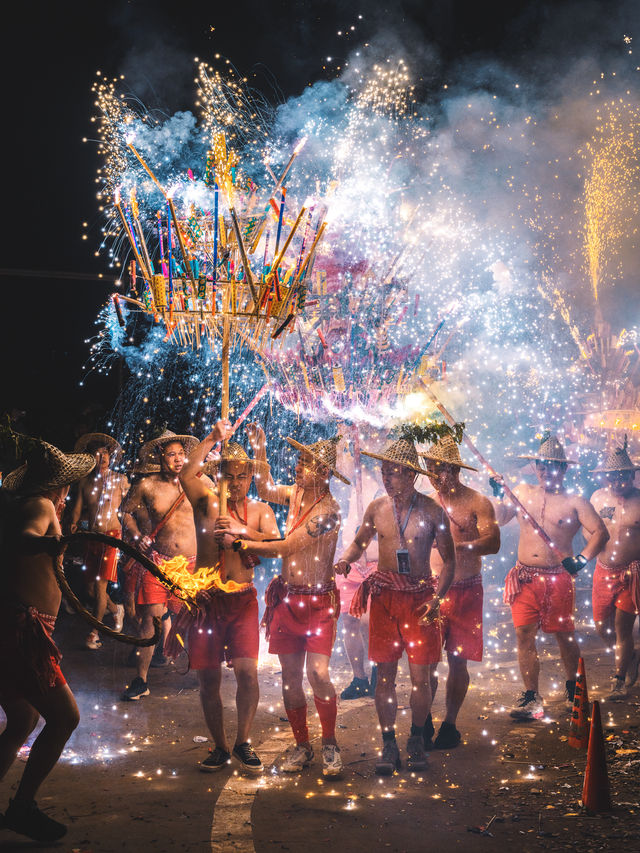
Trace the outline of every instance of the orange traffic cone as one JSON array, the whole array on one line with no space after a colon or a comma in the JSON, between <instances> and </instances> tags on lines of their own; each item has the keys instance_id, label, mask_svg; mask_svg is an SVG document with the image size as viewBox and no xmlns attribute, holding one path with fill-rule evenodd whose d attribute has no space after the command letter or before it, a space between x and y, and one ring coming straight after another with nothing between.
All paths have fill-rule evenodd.
<instances>
[{"instance_id":1,"label":"orange traffic cone","mask_svg":"<svg viewBox=\"0 0 640 853\"><path fill-rule=\"evenodd\" d=\"M612 806L606 760L605 744L602 729L599 702L594 700L593 706L588 749L582 797L582 804L585 809L594 813L612 811Z\"/></svg>"},{"instance_id":2,"label":"orange traffic cone","mask_svg":"<svg viewBox=\"0 0 640 853\"><path fill-rule=\"evenodd\" d=\"M573 707L568 740L569 745L575 748L587 749L589 742L590 720L590 709L584 664L584 660L581 656L579 659Z\"/></svg>"}]
</instances>

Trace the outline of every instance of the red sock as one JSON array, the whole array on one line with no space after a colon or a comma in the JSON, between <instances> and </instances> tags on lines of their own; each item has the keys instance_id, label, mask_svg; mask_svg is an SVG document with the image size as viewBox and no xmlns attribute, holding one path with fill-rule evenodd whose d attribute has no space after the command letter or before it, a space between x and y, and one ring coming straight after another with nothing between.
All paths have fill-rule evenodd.
<instances>
[{"instance_id":1,"label":"red sock","mask_svg":"<svg viewBox=\"0 0 640 853\"><path fill-rule=\"evenodd\" d=\"M297 744L305 743L309 743L309 733L307 725L307 704L299 708L291 709L287 708L286 712Z\"/></svg>"},{"instance_id":2,"label":"red sock","mask_svg":"<svg viewBox=\"0 0 640 853\"><path fill-rule=\"evenodd\" d=\"M325 700L318 697L314 694L314 700L321 724L322 730L322 737L325 739L335 739L335 730L337 714L337 700L335 694L330 700Z\"/></svg>"}]
</instances>

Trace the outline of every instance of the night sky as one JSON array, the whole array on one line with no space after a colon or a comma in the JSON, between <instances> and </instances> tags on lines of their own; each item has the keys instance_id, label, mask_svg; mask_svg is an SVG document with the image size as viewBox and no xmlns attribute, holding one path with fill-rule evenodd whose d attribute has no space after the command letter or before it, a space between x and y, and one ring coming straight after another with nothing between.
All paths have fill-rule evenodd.
<instances>
[{"instance_id":1,"label":"night sky","mask_svg":"<svg viewBox=\"0 0 640 853\"><path fill-rule=\"evenodd\" d=\"M96 276L108 273L106 258L95 258L101 222L95 198L96 146L81 139L91 136L92 86L97 68L109 77L124 73L129 86L149 106L167 110L194 109L194 56L211 60L217 51L227 57L272 101L282 101L322 77L332 78L350 51L366 42L401 46L418 80L418 90L425 99L492 59L526 77L539 96L553 76L584 53L603 51L638 22L638 3L557 1L550 5L512 0L506 12L504 3L449 0L410 0L387 3L304 0L296 2L239 0L229 3L151 0L115 0L105 3L15 4L3 47L4 115L2 182L4 206L1 333L3 360L0 411L26 410L18 426L68 447L74 424L81 415L88 428L100 427L126 372L88 378L82 390L79 386L89 349L84 340L95 333L94 319L113 287Z\"/></svg>"}]
</instances>

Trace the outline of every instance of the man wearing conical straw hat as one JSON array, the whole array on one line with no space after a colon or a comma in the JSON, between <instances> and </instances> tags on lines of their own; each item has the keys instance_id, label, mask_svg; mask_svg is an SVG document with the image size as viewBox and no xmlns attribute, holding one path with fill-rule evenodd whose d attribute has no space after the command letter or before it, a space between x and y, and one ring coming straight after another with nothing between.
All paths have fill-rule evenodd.
<instances>
[{"instance_id":1,"label":"man wearing conical straw hat","mask_svg":"<svg viewBox=\"0 0 640 853\"><path fill-rule=\"evenodd\" d=\"M100 433L89 433L80 437L76 443L74 451L94 454L96 461L96 466L91 473L80 481L71 516L70 530L75 533L81 520L87 521L89 531L99 532L117 538L121 537L120 507L129 489L129 482L126 475L111 469L122 458L122 448L113 437ZM118 550L92 541L86 548L83 576L90 596L94 598L94 616L101 622L107 609L112 614L116 631L122 631L124 616L124 606L113 602L107 592L109 583L117 583ZM102 645L97 630L91 630L84 645L90 649L98 649Z\"/></svg>"},{"instance_id":2,"label":"man wearing conical straw hat","mask_svg":"<svg viewBox=\"0 0 640 853\"><path fill-rule=\"evenodd\" d=\"M230 441L223 446L219 468L228 494L228 512L221 517L219 499L197 475L218 440L232 434L229 421L221 421L193 452L183 470L180 479L194 512L197 535L196 569L211 568L211 582L202 601L203 614L194 625L185 622L190 668L198 672L202 709L215 746L198 766L202 771L215 772L227 767L233 755L246 773L260 774L264 767L250 740L250 731L259 700L257 665L259 653L259 612L256 589L253 584L254 568L259 561L246 550L237 551L231 547L236 540L258 540L279 538L279 532L273 511L268 504L247 497L256 467L240 444ZM237 736L232 750L226 736L220 692L222 672L221 665L225 659L233 669L236 681ZM183 610L177 621L176 631L186 615Z\"/></svg>"},{"instance_id":3,"label":"man wearing conical straw hat","mask_svg":"<svg viewBox=\"0 0 640 853\"><path fill-rule=\"evenodd\" d=\"M6 477L0 493L0 562L3 590L0 606L0 703L6 716L6 726L0 738L0 779L6 773L42 715L46 724L32 745L22 779L3 819L3 828L13 830L41 842L52 843L66 834L66 827L38 809L35 799L38 789L57 761L67 741L79 722L79 708L59 666L61 655L52 639L61 596L54 569L61 550L60 543L61 531L56 511L62 507L70 485L88 474L96 464L91 454L65 454L46 442L34 442L25 463Z\"/></svg>"},{"instance_id":4,"label":"man wearing conical straw hat","mask_svg":"<svg viewBox=\"0 0 640 853\"><path fill-rule=\"evenodd\" d=\"M547 432L543 435L538 453L519 457L535 462L536 485L523 483L514 489L514 494L525 509L526 514L511 504L501 502L496 505L497 520L501 527L516 516L520 527L517 562L505 579L504 602L510 605L516 636L518 658L524 689L511 712L512 718L522 720L540 719L544 714L543 700L539 693L539 662L536 646L536 637L539 630L555 634L566 675L566 699L571 709L574 697L579 651L574 634L574 574L601 551L608 537L605 527L590 503L580 496L566 490L563 483L568 465L578 463L567 459L563 446L556 437ZM580 554L573 558L573 539L581 528L587 541ZM501 487L499 483L496 488L498 498ZM537 523L536 529L530 519Z\"/></svg>"},{"instance_id":5,"label":"man wearing conical straw hat","mask_svg":"<svg viewBox=\"0 0 640 853\"><path fill-rule=\"evenodd\" d=\"M282 558L281 575L271 582L265 595L266 609L264 617L270 653L278 654L282 668L284 705L297 743L287 750L281 768L285 772L299 772L313 761L314 753L310 743L307 722L307 707L303 684L305 663L322 729L323 776L339 776L343 766L335 734L337 711L336 693L330 677L329 666L340 608L333 570L333 563L341 520L339 507L330 491L330 479L334 476L349 485L349 480L336 469L338 436L305 445L292 438L285 439L299 454L294 485L275 485L269 470L257 485L260 498L289 506L284 539L272 542L252 543L240 539L236 547L249 548L257 556ZM266 447L264 431L255 424L251 426L250 438L257 459L266 464Z\"/></svg>"},{"instance_id":6,"label":"man wearing conical straw hat","mask_svg":"<svg viewBox=\"0 0 640 853\"><path fill-rule=\"evenodd\" d=\"M438 609L453 579L455 568L455 551L446 514L436 502L415 490L416 475L427 472L420 466L416 448L412 442L401 439L390 444L382 453L362 452L366 455L382 461L381 474L387 496L376 499L367 507L356 538L335 566L336 572L349 572L350 564L358 560L374 536L378 537L379 557L378 568L361 585L352 602L351 614L360 617L370 594L369 656L378 666L375 702L382 731L383 747L376 765L376 774L391 775L402 766L395 735L397 704L395 682L399 660L406 649L412 686L411 701L412 723L407 745L407 769L421 771L427 767L424 743L425 724L431 708L430 670L441 658L441 638ZM430 553L434 543L440 552L442 565L437 594L430 568Z\"/></svg>"},{"instance_id":7,"label":"man wearing conical straw hat","mask_svg":"<svg viewBox=\"0 0 640 853\"><path fill-rule=\"evenodd\" d=\"M193 512L179 481L179 475L189 454L198 444L198 439L190 435L179 435L167 428L161 435L147 442L141 449L141 456L151 464L159 465L159 472L150 474L135 482L123 504L123 524L128 540L135 543L157 566L178 556L184 556L191 567L195 566L196 534ZM140 637L153 636L153 617L161 618L169 611L177 613L182 604L145 569L139 582L137 604L141 616ZM153 646L139 648L136 659L136 675L121 695L124 701L137 701L150 693L147 679L154 651ZM137 523L140 518L148 519L153 535L144 534Z\"/></svg>"},{"instance_id":8,"label":"man wearing conical straw hat","mask_svg":"<svg viewBox=\"0 0 640 853\"><path fill-rule=\"evenodd\" d=\"M640 608L640 490L634 487L635 472L640 469L632 462L627 450L627 439L625 435L624 444L614 449L594 471L607 484L592 495L591 502L607 528L610 538L599 555L594 572L592 597L593 615L598 632L608 647L615 632L615 669L610 692L606 698L610 701L619 701L628 697L628 690L637 680L640 657L634 648L633 633L634 624Z\"/></svg>"},{"instance_id":9,"label":"man wearing conical straw hat","mask_svg":"<svg viewBox=\"0 0 640 853\"><path fill-rule=\"evenodd\" d=\"M449 669L446 687L446 714L434 743L430 743L433 730L430 714L427 720L424 743L427 748L448 749L458 746L461 737L456 727L457 716L465 698L469 686L468 660L481 661L483 654L483 614L482 555L498 553L500 546L500 534L493 506L489 499L460 482L460 472L462 468L473 471L478 470L463 463L458 446L451 436L445 436L420 455L426 466L428 478L435 490L435 497L447 514L456 551L456 569L454 579L441 605L441 624L443 644L446 651ZM442 566L440 555L436 550L432 555L431 565L435 575L439 576ZM431 684L434 697L437 687L437 679L434 675Z\"/></svg>"}]
</instances>

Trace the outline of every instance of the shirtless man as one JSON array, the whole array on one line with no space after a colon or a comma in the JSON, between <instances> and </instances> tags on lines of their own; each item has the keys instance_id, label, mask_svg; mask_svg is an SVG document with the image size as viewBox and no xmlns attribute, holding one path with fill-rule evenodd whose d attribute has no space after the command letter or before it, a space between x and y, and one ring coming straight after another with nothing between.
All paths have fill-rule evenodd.
<instances>
[{"instance_id":1,"label":"shirtless man","mask_svg":"<svg viewBox=\"0 0 640 853\"><path fill-rule=\"evenodd\" d=\"M129 482L125 475L111 470L110 466L122 456L122 450L119 444L110 436L99 433L91 433L83 436L76 442L75 451L93 454L96 460L96 466L89 476L83 479L79 484L71 516L70 531L75 532L81 519L87 521L89 531L95 531L120 539L122 531L119 513L121 505L129 489ZM113 615L115 631L122 631L124 616L124 606L113 602L107 592L108 583L117 583L118 550L93 541L87 547L85 557L85 579L89 595L94 599L94 616L102 622L106 609ZM97 631L92 630L87 637L85 644L88 649L99 649L102 644Z\"/></svg>"},{"instance_id":2,"label":"shirtless man","mask_svg":"<svg viewBox=\"0 0 640 853\"><path fill-rule=\"evenodd\" d=\"M75 699L59 667L61 655L51 637L61 600L61 594L54 572L54 564L61 550L57 511L67 496L69 484L88 474L95 465L94 456L87 454L66 455L51 445L41 442L29 455L26 463L7 476L0 494L2 508L0 516L0 571L3 593L0 609L0 703L6 716L6 725L0 737L0 778L4 778L18 752L35 728L41 714L46 724L33 744L19 786L2 820L2 828L14 830L40 842L52 843L66 834L66 827L39 810L34 799L39 787L55 765L66 743L78 724L79 714Z\"/></svg>"},{"instance_id":3,"label":"shirtless man","mask_svg":"<svg viewBox=\"0 0 640 853\"><path fill-rule=\"evenodd\" d=\"M286 439L299 452L294 485L275 485L269 471L258 481L258 494L271 502L289 505L284 539L267 542L251 542L240 538L233 546L242 549L247 548L256 556L282 559L281 575L271 582L265 595L266 609L264 618L270 653L278 654L282 670L283 701L296 743L286 751L282 768L283 772L299 772L313 761L314 753L309 740L306 699L303 688L303 675L305 666L322 729L323 776L339 776L344 768L335 735L337 708L336 694L330 677L329 666L340 608L333 571L333 563L341 520L339 507L329 489L332 474L349 485L349 481L336 468L337 437L305 445L291 438ZM266 463L265 434L255 423L251 428L250 436L257 460Z\"/></svg>"},{"instance_id":4,"label":"shirtless man","mask_svg":"<svg viewBox=\"0 0 640 853\"><path fill-rule=\"evenodd\" d=\"M493 506L489 499L460 482L460 469L477 470L462 462L457 444L450 437L445 437L420 456L425 460L428 478L435 490L435 497L447 514L455 547L456 567L454 579L441 606L441 625L443 644L446 651L449 669L446 685L446 714L435 741L430 743L434 730L430 714L427 718L425 733L425 748L450 749L459 745L461 737L456 727L456 720L469 686L468 660L481 661L483 653L483 614L482 555L498 553L500 546L500 534ZM433 551L431 564L434 575L439 576L442 568L442 561L438 552ZM434 698L438 681L434 671L431 680L432 694Z\"/></svg>"},{"instance_id":5,"label":"shirtless man","mask_svg":"<svg viewBox=\"0 0 640 853\"><path fill-rule=\"evenodd\" d=\"M250 558L249 552L233 550L232 543L238 539L256 541L278 538L279 534L273 510L264 502L246 499L253 475L254 465L242 447L233 441L223 447L221 459L221 476L228 491L228 514L219 516L219 498L197 475L215 444L227 438L232 432L229 421L220 421L192 453L179 478L193 508L196 525L197 547L196 569L219 566L218 574L208 593L204 620L189 628L187 644L191 668L198 673L202 708L215 747L199 765L202 771L215 772L227 766L233 754L247 773L260 774L263 770L262 762L250 743L250 731L259 700L257 665L259 653L259 612L256 589L253 584L253 568L260 560ZM221 694L221 665L225 659L233 669L236 680L237 735L232 751L225 732Z\"/></svg>"},{"instance_id":6,"label":"shirtless man","mask_svg":"<svg viewBox=\"0 0 640 853\"><path fill-rule=\"evenodd\" d=\"M431 708L430 668L440 660L442 643L437 611L453 580L455 569L455 550L446 513L434 500L416 491L414 485L417 473L427 473L420 468L417 452L413 443L402 439L391 444L380 454L363 451L366 455L382 460L381 473L387 495L375 500L367 507L356 538L335 566L336 572L347 573L351 563L356 562L374 537L378 537L379 557L378 568L361 586L352 603L352 613L359 616L370 593L369 657L379 666L375 702L382 733L383 748L375 767L378 775L391 775L402 766L395 735L395 721L397 712L396 677L399 659L406 648L412 687L411 700L412 723L407 745L407 769L419 771L427 768L424 744L425 724ZM442 567L435 596L430 564L430 553L434 543L440 552Z\"/></svg>"},{"instance_id":7,"label":"shirtless man","mask_svg":"<svg viewBox=\"0 0 640 853\"><path fill-rule=\"evenodd\" d=\"M594 621L601 637L609 646L611 634L615 630L615 670L608 701L619 701L628 697L628 689L637 681L640 658L634 648L633 635L634 624L640 608L640 490L633 486L636 467L628 456L626 438L624 445L611 452L594 473L603 474L608 485L592 494L591 502L611 537L598 557L594 573L592 599Z\"/></svg>"},{"instance_id":8,"label":"shirtless man","mask_svg":"<svg viewBox=\"0 0 640 853\"><path fill-rule=\"evenodd\" d=\"M579 651L574 632L574 574L601 551L609 536L604 525L588 500L565 491L563 481L568 465L577 463L567 460L564 449L556 437L547 433L543 436L539 454L519 457L534 460L538 485L522 484L513 491L528 513L549 536L555 547L549 545L515 506L498 503L496 510L497 521L502 527L517 515L520 528L517 564L506 576L504 600L511 608L516 637L519 666L525 688L510 715L519 720L540 719L544 714L543 700L538 691L540 666L536 646L537 630L555 634L566 675L566 699L572 707L575 688ZM582 527L587 541L582 553L572 558L572 540ZM494 480L492 485L499 494L501 484Z\"/></svg>"},{"instance_id":9,"label":"shirtless man","mask_svg":"<svg viewBox=\"0 0 640 853\"><path fill-rule=\"evenodd\" d=\"M185 556L195 566L196 536L193 512L180 484L179 476L188 455L199 443L194 436L179 435L167 430L159 437L146 443L140 454L158 460L161 472L141 478L131 489L123 505L123 523L130 541L134 542L157 566L178 555ZM137 601L141 617L140 637L144 638L152 636L154 631L153 617L161 618L166 611L178 612L182 604L152 575L145 570L140 581ZM137 700L150 693L147 677L155 647L139 647L136 662L137 674L121 696L124 701ZM139 511L147 514L153 532L159 528L154 536L143 534L137 523Z\"/></svg>"}]
</instances>

